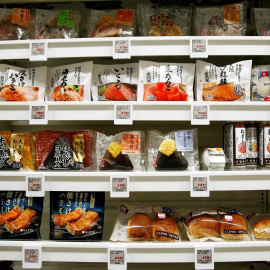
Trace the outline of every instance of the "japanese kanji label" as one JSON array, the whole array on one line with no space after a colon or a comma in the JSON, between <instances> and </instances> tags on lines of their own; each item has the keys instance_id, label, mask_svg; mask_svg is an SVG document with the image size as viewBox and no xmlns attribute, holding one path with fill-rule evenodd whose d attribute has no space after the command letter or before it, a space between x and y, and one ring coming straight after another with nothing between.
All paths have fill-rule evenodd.
<instances>
[{"instance_id":1,"label":"japanese kanji label","mask_svg":"<svg viewBox=\"0 0 270 270\"><path fill-rule=\"evenodd\" d=\"M45 193L45 186L44 188L45 183L45 179L44 175L40 174L30 174L26 176L26 196L29 197L44 197Z\"/></svg>"},{"instance_id":2,"label":"japanese kanji label","mask_svg":"<svg viewBox=\"0 0 270 270\"><path fill-rule=\"evenodd\" d=\"M211 246L195 246L195 269L202 270L210 269L214 269L214 248Z\"/></svg>"},{"instance_id":3,"label":"japanese kanji label","mask_svg":"<svg viewBox=\"0 0 270 270\"><path fill-rule=\"evenodd\" d=\"M46 40L31 40L30 43L30 51L29 60L32 61L47 61L47 52L48 44Z\"/></svg>"},{"instance_id":4,"label":"japanese kanji label","mask_svg":"<svg viewBox=\"0 0 270 270\"><path fill-rule=\"evenodd\" d=\"M208 58L208 52L207 54L208 48L207 49L208 44L208 40L204 37L200 37L198 40L198 37L195 37L190 39L190 57L193 58Z\"/></svg>"},{"instance_id":5,"label":"japanese kanji label","mask_svg":"<svg viewBox=\"0 0 270 270\"><path fill-rule=\"evenodd\" d=\"M205 102L206 103L200 102L193 102L191 106L191 124L194 125L208 125L210 124L209 115L209 104Z\"/></svg>"},{"instance_id":6,"label":"japanese kanji label","mask_svg":"<svg viewBox=\"0 0 270 270\"><path fill-rule=\"evenodd\" d=\"M190 182L191 186L190 193L191 197L209 197L209 175L203 174L205 175L191 175L190 178Z\"/></svg>"},{"instance_id":7,"label":"japanese kanji label","mask_svg":"<svg viewBox=\"0 0 270 270\"><path fill-rule=\"evenodd\" d=\"M33 269L40 269L42 266L42 249L40 244L36 243L32 244L33 243L28 243L23 245L23 249L22 268Z\"/></svg>"},{"instance_id":8,"label":"japanese kanji label","mask_svg":"<svg viewBox=\"0 0 270 270\"><path fill-rule=\"evenodd\" d=\"M108 247L108 269L111 270L126 270L127 268L127 263L126 259L127 249L126 247L115 247L111 246L113 247Z\"/></svg>"},{"instance_id":9,"label":"japanese kanji label","mask_svg":"<svg viewBox=\"0 0 270 270\"><path fill-rule=\"evenodd\" d=\"M132 120L133 112L133 105L131 102L127 103L126 102L124 103L120 102L122 103L115 103L114 108L114 124L117 125L132 125L133 123L133 118Z\"/></svg>"},{"instance_id":10,"label":"japanese kanji label","mask_svg":"<svg viewBox=\"0 0 270 270\"><path fill-rule=\"evenodd\" d=\"M131 57L131 42L129 38L120 39L122 38L118 38L113 40L113 59L130 59Z\"/></svg>"},{"instance_id":11,"label":"japanese kanji label","mask_svg":"<svg viewBox=\"0 0 270 270\"><path fill-rule=\"evenodd\" d=\"M38 124L44 125L48 124L48 107L47 103L43 102L38 102L34 103L31 103L30 106L30 117L29 122L30 126L32 123L33 125Z\"/></svg>"},{"instance_id":12,"label":"japanese kanji label","mask_svg":"<svg viewBox=\"0 0 270 270\"><path fill-rule=\"evenodd\" d=\"M114 175L110 177L110 196L113 197L129 197L129 176L125 175Z\"/></svg>"}]
</instances>

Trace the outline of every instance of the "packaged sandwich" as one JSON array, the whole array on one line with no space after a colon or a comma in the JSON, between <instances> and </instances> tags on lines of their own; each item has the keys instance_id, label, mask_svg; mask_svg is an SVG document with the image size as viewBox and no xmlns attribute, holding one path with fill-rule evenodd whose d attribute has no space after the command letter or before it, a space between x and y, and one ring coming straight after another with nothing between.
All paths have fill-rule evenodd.
<instances>
[{"instance_id":1,"label":"packaged sandwich","mask_svg":"<svg viewBox=\"0 0 270 270\"><path fill-rule=\"evenodd\" d=\"M66 65L55 67L48 67L47 83L46 100L59 101L91 101L90 89L92 76L93 61Z\"/></svg>"},{"instance_id":2,"label":"packaged sandwich","mask_svg":"<svg viewBox=\"0 0 270 270\"><path fill-rule=\"evenodd\" d=\"M147 205L134 205L122 204L120 207L120 211L110 240L113 241L158 241L156 242L162 241L166 242L173 241L180 241L180 232L177 220L178 218L176 211L167 207Z\"/></svg>"},{"instance_id":3,"label":"packaged sandwich","mask_svg":"<svg viewBox=\"0 0 270 270\"><path fill-rule=\"evenodd\" d=\"M137 101L137 91L139 76L139 63L132 63L130 64L101 65L93 65L93 75L91 91L93 100L97 101Z\"/></svg>"},{"instance_id":4,"label":"packaged sandwich","mask_svg":"<svg viewBox=\"0 0 270 270\"><path fill-rule=\"evenodd\" d=\"M1 191L0 196L0 239L14 240L15 239L21 240L40 239L40 228L42 215L43 205L43 197L26 197L24 191Z\"/></svg>"},{"instance_id":5,"label":"packaged sandwich","mask_svg":"<svg viewBox=\"0 0 270 270\"><path fill-rule=\"evenodd\" d=\"M137 4L138 12L140 32L141 36L189 36L190 34L192 13L192 8L188 6L163 6L147 4Z\"/></svg>"},{"instance_id":6,"label":"packaged sandwich","mask_svg":"<svg viewBox=\"0 0 270 270\"><path fill-rule=\"evenodd\" d=\"M254 8L253 11L253 23L255 26L255 31L256 35L261 36L270 36L270 8Z\"/></svg>"},{"instance_id":7,"label":"packaged sandwich","mask_svg":"<svg viewBox=\"0 0 270 270\"><path fill-rule=\"evenodd\" d=\"M159 63L147 61L139 61L139 84L138 101L193 101L193 88L194 78L195 64L165 63Z\"/></svg>"},{"instance_id":8,"label":"packaged sandwich","mask_svg":"<svg viewBox=\"0 0 270 270\"><path fill-rule=\"evenodd\" d=\"M270 240L270 214L252 213L247 216L247 217L252 233L252 240Z\"/></svg>"},{"instance_id":9,"label":"packaged sandwich","mask_svg":"<svg viewBox=\"0 0 270 270\"><path fill-rule=\"evenodd\" d=\"M58 240L81 241L101 241L103 232L104 216L105 192L87 192L50 192L50 240Z\"/></svg>"},{"instance_id":10,"label":"packaged sandwich","mask_svg":"<svg viewBox=\"0 0 270 270\"><path fill-rule=\"evenodd\" d=\"M270 101L270 65L267 65L263 66L256 66L252 68L251 75L251 89L252 93L251 98L252 101Z\"/></svg>"},{"instance_id":11,"label":"packaged sandwich","mask_svg":"<svg viewBox=\"0 0 270 270\"><path fill-rule=\"evenodd\" d=\"M44 101L45 89L46 83L47 67L22 68L9 65L5 64L0 64L0 101Z\"/></svg>"},{"instance_id":12,"label":"packaged sandwich","mask_svg":"<svg viewBox=\"0 0 270 270\"><path fill-rule=\"evenodd\" d=\"M250 101L250 88L251 74L252 60L241 61L233 64L219 67L213 64L209 63L199 60L197 60L196 65L196 87L197 101Z\"/></svg>"}]
</instances>

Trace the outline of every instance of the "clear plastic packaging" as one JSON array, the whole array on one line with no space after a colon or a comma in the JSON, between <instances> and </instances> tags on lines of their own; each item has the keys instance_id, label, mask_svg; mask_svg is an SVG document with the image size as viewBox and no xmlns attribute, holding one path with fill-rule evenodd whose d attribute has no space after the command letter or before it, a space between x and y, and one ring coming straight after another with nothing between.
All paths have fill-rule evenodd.
<instances>
[{"instance_id":1,"label":"clear plastic packaging","mask_svg":"<svg viewBox=\"0 0 270 270\"><path fill-rule=\"evenodd\" d=\"M214 148L204 147L200 147L200 166L202 170L207 170L214 171L221 170L221 171L225 169L225 167L226 161L224 152L222 148Z\"/></svg>"},{"instance_id":2,"label":"clear plastic packaging","mask_svg":"<svg viewBox=\"0 0 270 270\"><path fill-rule=\"evenodd\" d=\"M251 228L252 236L252 240L256 241L259 240L270 240L270 214L252 213L247 216L247 219Z\"/></svg>"},{"instance_id":3,"label":"clear plastic packaging","mask_svg":"<svg viewBox=\"0 0 270 270\"><path fill-rule=\"evenodd\" d=\"M253 15L252 19L254 20L252 22L255 27L255 34L259 36L270 36L270 8L254 8L252 11Z\"/></svg>"}]
</instances>

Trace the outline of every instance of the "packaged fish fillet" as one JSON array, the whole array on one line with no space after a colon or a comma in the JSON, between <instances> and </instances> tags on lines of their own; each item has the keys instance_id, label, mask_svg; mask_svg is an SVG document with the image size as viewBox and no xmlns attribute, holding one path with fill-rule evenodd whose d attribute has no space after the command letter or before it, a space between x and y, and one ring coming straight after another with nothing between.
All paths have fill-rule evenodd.
<instances>
[{"instance_id":1,"label":"packaged fish fillet","mask_svg":"<svg viewBox=\"0 0 270 270\"><path fill-rule=\"evenodd\" d=\"M196 85L197 101L250 101L250 88L251 74L252 60L241 61L233 64L219 67L213 64L198 60L197 59L196 66Z\"/></svg>"},{"instance_id":2,"label":"packaged fish fillet","mask_svg":"<svg viewBox=\"0 0 270 270\"><path fill-rule=\"evenodd\" d=\"M0 191L0 239L15 240L13 239L21 240L40 239L40 228L42 216L43 204L43 197L26 197L24 191Z\"/></svg>"},{"instance_id":3,"label":"packaged fish fillet","mask_svg":"<svg viewBox=\"0 0 270 270\"><path fill-rule=\"evenodd\" d=\"M92 91L92 97L94 101L131 101L137 101L137 91L139 76L139 64L137 63L131 64L102 65L94 65L93 70L93 75L91 93Z\"/></svg>"},{"instance_id":4,"label":"packaged fish fillet","mask_svg":"<svg viewBox=\"0 0 270 270\"><path fill-rule=\"evenodd\" d=\"M255 33L259 36L270 36L270 8L254 8L253 11L253 23L255 27Z\"/></svg>"},{"instance_id":5,"label":"packaged fish fillet","mask_svg":"<svg viewBox=\"0 0 270 270\"><path fill-rule=\"evenodd\" d=\"M91 88L92 73L93 61L88 61L90 62L86 62L75 64L66 65L55 67L49 67L48 70L47 81L47 85L46 100L55 101L91 101L90 86Z\"/></svg>"},{"instance_id":6,"label":"packaged fish fillet","mask_svg":"<svg viewBox=\"0 0 270 270\"><path fill-rule=\"evenodd\" d=\"M166 63L159 63L147 61L139 61L139 85L138 100L141 101L193 101L193 86L194 80L195 64Z\"/></svg>"},{"instance_id":7,"label":"packaged fish fillet","mask_svg":"<svg viewBox=\"0 0 270 270\"><path fill-rule=\"evenodd\" d=\"M256 66L252 69L251 74L251 89L252 93L251 98L252 101L270 101L270 65L265 65L267 66Z\"/></svg>"},{"instance_id":8,"label":"packaged fish fillet","mask_svg":"<svg viewBox=\"0 0 270 270\"><path fill-rule=\"evenodd\" d=\"M58 240L81 241L101 241L103 232L104 216L105 192L50 192L50 240Z\"/></svg>"}]
</instances>

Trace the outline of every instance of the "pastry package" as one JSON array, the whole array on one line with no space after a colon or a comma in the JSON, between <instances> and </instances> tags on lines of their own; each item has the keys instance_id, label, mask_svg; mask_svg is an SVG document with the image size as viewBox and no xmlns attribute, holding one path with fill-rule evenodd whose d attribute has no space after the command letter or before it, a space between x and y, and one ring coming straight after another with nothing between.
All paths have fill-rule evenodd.
<instances>
[{"instance_id":1,"label":"pastry package","mask_svg":"<svg viewBox=\"0 0 270 270\"><path fill-rule=\"evenodd\" d=\"M137 101L137 91L139 76L139 63L132 63L130 64L101 65L93 65L93 75L91 91L92 93L92 97L94 101Z\"/></svg>"},{"instance_id":2,"label":"pastry package","mask_svg":"<svg viewBox=\"0 0 270 270\"><path fill-rule=\"evenodd\" d=\"M256 35L261 36L270 36L270 8L255 8L251 11L253 11L253 23L255 27L255 31Z\"/></svg>"},{"instance_id":3,"label":"pastry package","mask_svg":"<svg viewBox=\"0 0 270 270\"><path fill-rule=\"evenodd\" d=\"M166 63L159 63L147 61L139 61L139 85L138 100L141 101L193 101L193 86L194 80L195 64Z\"/></svg>"},{"instance_id":4,"label":"pastry package","mask_svg":"<svg viewBox=\"0 0 270 270\"><path fill-rule=\"evenodd\" d=\"M180 241L180 232L178 224L178 216L176 211L167 207L147 205L133 205L123 204L120 206L120 210L110 241L152 241L163 242Z\"/></svg>"},{"instance_id":5,"label":"pastry package","mask_svg":"<svg viewBox=\"0 0 270 270\"><path fill-rule=\"evenodd\" d=\"M144 170L144 152L145 136L144 132L138 131L131 131L119 133L115 135L108 136L102 133L97 132L96 145L96 153L97 165L100 170L108 170L131 171L140 171Z\"/></svg>"},{"instance_id":6,"label":"pastry package","mask_svg":"<svg viewBox=\"0 0 270 270\"><path fill-rule=\"evenodd\" d=\"M196 65L196 87L197 101L250 101L250 90L251 74L252 60L241 61L233 64L219 67L213 64L209 63L199 60L197 60Z\"/></svg>"},{"instance_id":7,"label":"pastry package","mask_svg":"<svg viewBox=\"0 0 270 270\"><path fill-rule=\"evenodd\" d=\"M251 228L252 236L252 240L270 240L270 214L252 213L247 216L247 219Z\"/></svg>"},{"instance_id":8,"label":"pastry package","mask_svg":"<svg viewBox=\"0 0 270 270\"><path fill-rule=\"evenodd\" d=\"M91 88L92 73L93 61L79 63L75 64L71 64L55 67L48 67L47 83L46 100L53 101L91 101L90 86Z\"/></svg>"},{"instance_id":9,"label":"pastry package","mask_svg":"<svg viewBox=\"0 0 270 270\"><path fill-rule=\"evenodd\" d=\"M35 147L34 136L29 133L25 133L5 131L0 131L0 170L35 170Z\"/></svg>"},{"instance_id":10,"label":"pastry package","mask_svg":"<svg viewBox=\"0 0 270 270\"><path fill-rule=\"evenodd\" d=\"M200 7L195 7L194 18L195 35L200 36L246 36L247 20L247 8L248 2L240 2L240 3L224 5L225 6Z\"/></svg>"},{"instance_id":11,"label":"pastry package","mask_svg":"<svg viewBox=\"0 0 270 270\"><path fill-rule=\"evenodd\" d=\"M204 147L200 147L200 166L202 170L207 170L211 171L224 170L225 168L226 161L224 152L222 148L214 148Z\"/></svg>"},{"instance_id":12,"label":"pastry package","mask_svg":"<svg viewBox=\"0 0 270 270\"><path fill-rule=\"evenodd\" d=\"M252 101L270 101L270 65L267 65L263 66L256 66L252 68L251 75L251 89L252 93L251 98Z\"/></svg>"},{"instance_id":13,"label":"pastry package","mask_svg":"<svg viewBox=\"0 0 270 270\"><path fill-rule=\"evenodd\" d=\"M103 232L104 218L105 192L50 192L50 240L58 240L81 241L101 241Z\"/></svg>"},{"instance_id":14,"label":"pastry package","mask_svg":"<svg viewBox=\"0 0 270 270\"><path fill-rule=\"evenodd\" d=\"M47 67L41 67L25 68L17 67L5 64L0 64L0 101L44 101L46 83Z\"/></svg>"},{"instance_id":15,"label":"pastry package","mask_svg":"<svg viewBox=\"0 0 270 270\"><path fill-rule=\"evenodd\" d=\"M192 6L163 6L147 4L137 4L138 9L139 27L141 36L190 36L191 30Z\"/></svg>"},{"instance_id":16,"label":"pastry package","mask_svg":"<svg viewBox=\"0 0 270 270\"><path fill-rule=\"evenodd\" d=\"M36 169L39 170L95 170L95 159L93 158L95 146L95 132L90 130L74 131L58 131L46 130L44 131L40 131L35 133L36 143Z\"/></svg>"},{"instance_id":17,"label":"pastry package","mask_svg":"<svg viewBox=\"0 0 270 270\"><path fill-rule=\"evenodd\" d=\"M26 197L25 192L23 191L0 191L0 239L13 240L15 239L20 240L40 239L40 228L42 216L43 204L43 197Z\"/></svg>"},{"instance_id":18,"label":"pastry package","mask_svg":"<svg viewBox=\"0 0 270 270\"><path fill-rule=\"evenodd\" d=\"M167 134L162 134L161 132L153 130L148 132L147 137L147 162L149 171L158 170L199 170L198 142L198 132L197 127L193 129L185 130L179 130L171 132Z\"/></svg>"}]
</instances>

